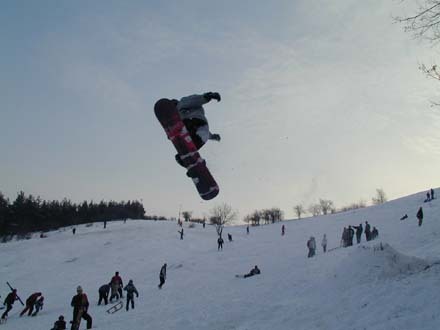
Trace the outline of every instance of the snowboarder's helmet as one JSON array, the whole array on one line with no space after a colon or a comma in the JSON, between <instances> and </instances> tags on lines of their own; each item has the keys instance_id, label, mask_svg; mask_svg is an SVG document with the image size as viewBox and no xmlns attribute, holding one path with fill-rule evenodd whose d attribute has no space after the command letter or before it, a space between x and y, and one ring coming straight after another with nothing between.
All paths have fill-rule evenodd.
<instances>
[{"instance_id":1,"label":"snowboarder's helmet","mask_svg":"<svg viewBox=\"0 0 440 330\"><path fill-rule=\"evenodd\" d=\"M83 293L81 292L83 291L81 286L78 286L77 288L77 292L79 293Z\"/></svg>"}]
</instances>

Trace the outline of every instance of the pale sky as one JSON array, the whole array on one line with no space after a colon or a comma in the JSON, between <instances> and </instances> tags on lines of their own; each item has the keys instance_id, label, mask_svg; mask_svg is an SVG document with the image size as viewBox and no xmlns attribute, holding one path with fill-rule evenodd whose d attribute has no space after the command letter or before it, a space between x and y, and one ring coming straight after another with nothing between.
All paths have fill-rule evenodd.
<instances>
[{"instance_id":1,"label":"pale sky","mask_svg":"<svg viewBox=\"0 0 440 330\"><path fill-rule=\"evenodd\" d=\"M438 94L438 82L427 79L417 68L420 63L433 64L438 58L438 49L415 40L392 20L393 16L411 12L407 3L393 0L283 1L236 0L212 1L201 0L179 1L20 1L6 0L0 2L0 133L0 191L13 200L20 190L48 199L95 200L142 200L148 214L176 217L180 208L200 217L208 214L214 205L226 202L239 212L239 219L257 209L280 207L288 218L294 217L293 206L301 202L306 207L322 198L331 199L338 208L362 199L369 201L377 188L382 188L391 199L440 185L440 134L439 109L429 106ZM177 98L207 91L218 91L223 100L205 105L211 131L222 135L221 143L210 142L200 149L220 187L220 195L212 201L201 201L193 184L174 160L175 151L153 113L153 104L162 97Z\"/></svg>"}]
</instances>

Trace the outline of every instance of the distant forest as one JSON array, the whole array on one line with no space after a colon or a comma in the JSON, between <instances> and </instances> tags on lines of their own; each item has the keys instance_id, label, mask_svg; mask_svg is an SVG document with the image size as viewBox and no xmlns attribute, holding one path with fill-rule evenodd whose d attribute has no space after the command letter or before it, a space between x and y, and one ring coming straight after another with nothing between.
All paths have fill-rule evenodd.
<instances>
[{"instance_id":1,"label":"distant forest","mask_svg":"<svg viewBox=\"0 0 440 330\"><path fill-rule=\"evenodd\" d=\"M85 201L79 204L74 203L68 199L47 201L32 195L26 195L22 190L12 203L0 192L0 236L4 242L16 235L20 238L25 237L28 233L38 231L48 231L62 227L87 223L131 218L132 219L145 219L166 220L166 217L150 216L145 216L145 210L142 203L138 201L117 202L113 201L102 201L98 203Z\"/></svg>"}]
</instances>

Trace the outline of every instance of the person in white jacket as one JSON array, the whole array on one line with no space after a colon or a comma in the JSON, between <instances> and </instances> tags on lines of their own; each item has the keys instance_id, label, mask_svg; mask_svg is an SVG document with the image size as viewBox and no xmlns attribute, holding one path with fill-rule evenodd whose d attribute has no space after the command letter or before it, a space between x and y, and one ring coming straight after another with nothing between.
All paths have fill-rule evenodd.
<instances>
[{"instance_id":1,"label":"person in white jacket","mask_svg":"<svg viewBox=\"0 0 440 330\"><path fill-rule=\"evenodd\" d=\"M323 249L324 254L325 253L327 248L327 239L326 234L324 234L322 240L321 244Z\"/></svg>"}]
</instances>

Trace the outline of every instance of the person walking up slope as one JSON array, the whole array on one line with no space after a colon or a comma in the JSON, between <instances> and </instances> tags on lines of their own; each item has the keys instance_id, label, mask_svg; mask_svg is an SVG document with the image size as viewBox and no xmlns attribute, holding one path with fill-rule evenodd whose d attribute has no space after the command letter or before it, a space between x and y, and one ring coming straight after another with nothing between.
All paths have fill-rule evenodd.
<instances>
[{"instance_id":1,"label":"person walking up slope","mask_svg":"<svg viewBox=\"0 0 440 330\"><path fill-rule=\"evenodd\" d=\"M92 329L92 317L88 314L88 310L89 304L87 296L83 291L81 286L77 286L77 294L72 298L71 305L73 308L73 318L71 322L72 323L71 330L78 330L80 325L81 318L87 321L87 329Z\"/></svg>"},{"instance_id":2,"label":"person walking up slope","mask_svg":"<svg viewBox=\"0 0 440 330\"><path fill-rule=\"evenodd\" d=\"M325 253L327 248L327 238L325 233L323 236L323 238L321 243L323 250L324 254Z\"/></svg>"},{"instance_id":3,"label":"person walking up slope","mask_svg":"<svg viewBox=\"0 0 440 330\"><path fill-rule=\"evenodd\" d=\"M31 316L34 308L34 306L37 300L41 295L41 292L35 292L27 298L25 307L20 314L20 318L22 316L27 312L28 312L28 316Z\"/></svg>"},{"instance_id":4,"label":"person walking up slope","mask_svg":"<svg viewBox=\"0 0 440 330\"><path fill-rule=\"evenodd\" d=\"M18 300L17 291L16 289L13 289L7 296L4 301L4 305L6 305L6 311L2 314L1 319L4 320L7 318L8 314L9 311L12 310L14 302L17 300Z\"/></svg>"}]
</instances>

